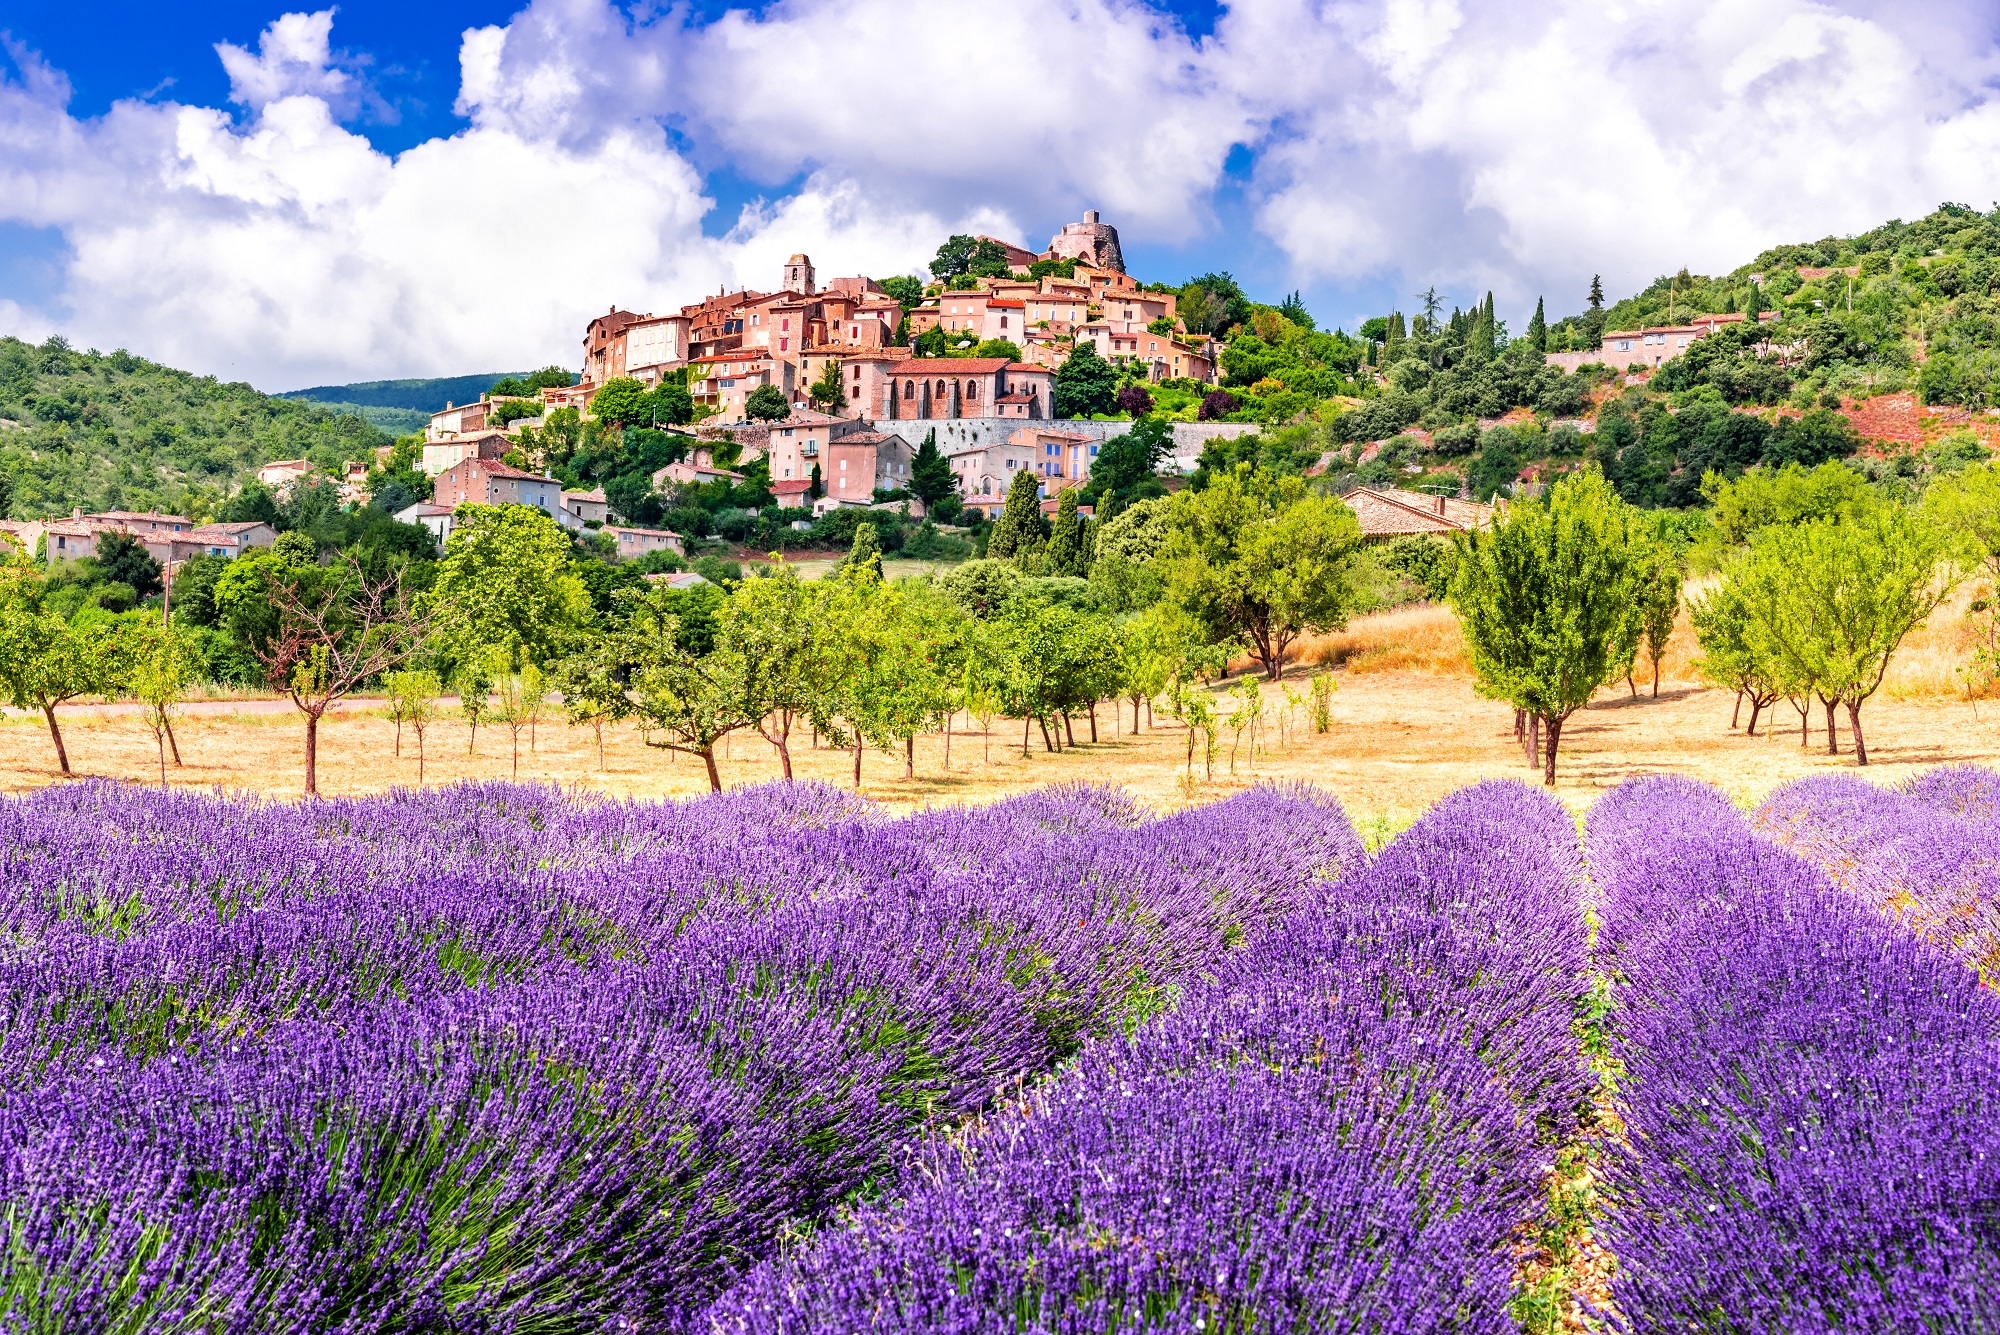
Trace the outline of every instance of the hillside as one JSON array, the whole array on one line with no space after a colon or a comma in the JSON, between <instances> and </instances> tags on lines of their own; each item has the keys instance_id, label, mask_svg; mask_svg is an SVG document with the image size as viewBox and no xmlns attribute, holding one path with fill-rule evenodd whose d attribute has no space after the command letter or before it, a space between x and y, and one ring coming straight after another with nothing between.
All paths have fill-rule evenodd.
<instances>
[{"instance_id":1,"label":"hillside","mask_svg":"<svg viewBox=\"0 0 2000 1335\"><path fill-rule=\"evenodd\" d=\"M370 456L392 438L357 416L337 414L306 402L263 394L244 383L225 383L155 364L121 350L108 354L75 351L58 337L36 347L13 337L0 337L0 473L11 483L10 516L36 517L82 509L154 509L199 515L250 478L256 465L275 459L305 457L328 468Z\"/></svg>"},{"instance_id":2,"label":"hillside","mask_svg":"<svg viewBox=\"0 0 2000 1335\"><path fill-rule=\"evenodd\" d=\"M305 401L337 413L347 413L364 418L377 427L393 434L411 434L427 426L430 415L450 404L475 400L497 381L519 373L497 372L441 378L384 380L317 386L282 392L275 397Z\"/></svg>"}]
</instances>

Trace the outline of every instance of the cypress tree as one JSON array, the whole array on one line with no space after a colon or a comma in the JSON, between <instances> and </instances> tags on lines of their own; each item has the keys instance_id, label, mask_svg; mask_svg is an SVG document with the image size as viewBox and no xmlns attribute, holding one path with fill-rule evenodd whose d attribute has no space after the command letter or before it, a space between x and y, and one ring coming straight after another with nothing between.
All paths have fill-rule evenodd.
<instances>
[{"instance_id":1,"label":"cypress tree","mask_svg":"<svg viewBox=\"0 0 2000 1335\"><path fill-rule=\"evenodd\" d=\"M815 463L812 468L808 495L811 500L821 499L825 493L819 464Z\"/></svg>"},{"instance_id":2,"label":"cypress tree","mask_svg":"<svg viewBox=\"0 0 2000 1335\"><path fill-rule=\"evenodd\" d=\"M1048 556L1052 574L1082 576L1087 572L1084 554L1084 536L1080 528L1077 491L1073 488L1064 488L1060 493L1048 549Z\"/></svg>"},{"instance_id":3,"label":"cypress tree","mask_svg":"<svg viewBox=\"0 0 2000 1335\"><path fill-rule=\"evenodd\" d=\"M910 470L910 488L924 504L928 512L934 510L943 499L957 490L957 479L948 461L937 448L934 428L928 432L913 458Z\"/></svg>"},{"instance_id":4,"label":"cypress tree","mask_svg":"<svg viewBox=\"0 0 2000 1335\"><path fill-rule=\"evenodd\" d=\"M1590 310L1597 311L1602 309L1604 302L1604 296L1601 284L1601 276L1594 273L1589 292L1588 305Z\"/></svg>"},{"instance_id":5,"label":"cypress tree","mask_svg":"<svg viewBox=\"0 0 2000 1335\"><path fill-rule=\"evenodd\" d=\"M1038 481L1034 471L1024 468L1016 473L1010 485L1005 505L989 539L988 556L992 558L1010 558L1016 560L1038 549L1042 542L1042 532Z\"/></svg>"},{"instance_id":6,"label":"cypress tree","mask_svg":"<svg viewBox=\"0 0 2000 1335\"><path fill-rule=\"evenodd\" d=\"M1744 313L1746 322L1755 325L1764 309L1760 285L1752 282L1744 302Z\"/></svg>"},{"instance_id":7,"label":"cypress tree","mask_svg":"<svg viewBox=\"0 0 2000 1335\"><path fill-rule=\"evenodd\" d=\"M1392 313L1384 340L1380 364L1386 366L1394 363L1407 336L1403 314L1399 311Z\"/></svg>"},{"instance_id":8,"label":"cypress tree","mask_svg":"<svg viewBox=\"0 0 2000 1335\"><path fill-rule=\"evenodd\" d=\"M1545 353L1547 349L1547 328L1545 318L1544 300L1538 296L1537 306L1528 328L1528 340L1537 353Z\"/></svg>"}]
</instances>

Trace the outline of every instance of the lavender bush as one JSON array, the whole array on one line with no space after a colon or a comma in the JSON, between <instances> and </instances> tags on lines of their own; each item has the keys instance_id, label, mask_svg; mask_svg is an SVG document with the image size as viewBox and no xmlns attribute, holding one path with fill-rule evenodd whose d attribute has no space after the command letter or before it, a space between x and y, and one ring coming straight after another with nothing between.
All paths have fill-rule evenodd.
<instances>
[{"instance_id":1,"label":"lavender bush","mask_svg":"<svg viewBox=\"0 0 2000 1335\"><path fill-rule=\"evenodd\" d=\"M715 1304L701 1326L727 1332L948 1331L1507 1330L1512 1238L1538 1193L1542 1139L1571 1124L1586 1094L1586 1072L1568 1028L1587 975L1574 826L1555 802L1522 785L1490 783L1452 797L1402 835L1376 862L1190 984L1177 1007L1129 1035L1093 1043L1060 1079L1033 1091L967 1138L935 1137L920 1152L899 1199L875 1205L791 1258L762 1266Z\"/></svg>"},{"instance_id":2,"label":"lavender bush","mask_svg":"<svg viewBox=\"0 0 2000 1335\"><path fill-rule=\"evenodd\" d=\"M1901 794L1846 775L1800 780L1777 790L1757 812L1757 827L1820 866L1836 883L1901 919L1995 981L2000 981L2000 825L1992 818L2000 776L1968 767L1936 771Z\"/></svg>"},{"instance_id":3,"label":"lavender bush","mask_svg":"<svg viewBox=\"0 0 2000 1335\"><path fill-rule=\"evenodd\" d=\"M1268 790L1153 823L1116 794L1079 788L896 822L832 789L779 786L675 805L581 801L548 789L498 784L293 807L79 784L0 805L0 1188L11 1239L0 1273L0 1328L101 1331L586 1331L674 1326L773 1248L859 1194L895 1189L914 1137L970 1117L1094 1039L1121 1037L1362 860L1339 807L1307 790Z\"/></svg>"},{"instance_id":4,"label":"lavender bush","mask_svg":"<svg viewBox=\"0 0 2000 1335\"><path fill-rule=\"evenodd\" d=\"M1799 857L1759 837L1719 793L1684 779L1648 779L1625 784L1597 803L1588 822L1589 861L1603 891L1600 957L1616 982L1611 1044L1626 1073L1623 1095L1630 1150L1614 1162L1607 1241L1619 1260L1612 1293L1627 1328L1652 1331L1989 1331L2000 1321L2000 1007L1969 970L1874 906L1835 886ZM1767 807L1796 835L1802 784Z\"/></svg>"}]
</instances>

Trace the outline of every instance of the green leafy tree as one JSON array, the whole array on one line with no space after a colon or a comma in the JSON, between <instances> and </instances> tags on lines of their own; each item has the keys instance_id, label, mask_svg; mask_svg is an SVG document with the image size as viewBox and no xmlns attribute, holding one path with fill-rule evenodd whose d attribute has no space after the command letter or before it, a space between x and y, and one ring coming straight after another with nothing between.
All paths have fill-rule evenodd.
<instances>
[{"instance_id":1,"label":"green leafy tree","mask_svg":"<svg viewBox=\"0 0 2000 1335\"><path fill-rule=\"evenodd\" d=\"M1304 480L1241 468L1216 476L1204 490L1180 492L1174 499L1167 539L1157 560L1168 600L1210 629L1212 640L1244 636L1272 681L1282 677L1285 654L1299 635L1342 627L1353 596L1347 569L1362 540L1354 513L1338 499L1309 491Z\"/></svg>"},{"instance_id":2,"label":"green leafy tree","mask_svg":"<svg viewBox=\"0 0 2000 1335\"><path fill-rule=\"evenodd\" d=\"M598 642L593 641L557 663L551 673L551 685L562 697L566 718L572 726L587 726L592 729L600 758L600 771L607 769L603 739L604 726L631 716L633 706L625 686L599 649Z\"/></svg>"},{"instance_id":3,"label":"green leafy tree","mask_svg":"<svg viewBox=\"0 0 2000 1335\"><path fill-rule=\"evenodd\" d=\"M452 684L459 703L459 709L468 726L468 755L475 754L477 726L492 716L489 706L494 684L487 654L475 654L462 660L453 675Z\"/></svg>"},{"instance_id":4,"label":"green leafy tree","mask_svg":"<svg viewBox=\"0 0 2000 1335\"><path fill-rule=\"evenodd\" d=\"M116 623L101 619L102 613L68 621L42 604L42 585L25 560L13 559L0 568L0 684L15 708L39 710L44 716L63 775L72 773L55 711L57 706L86 695L109 694L120 688L127 668L125 642Z\"/></svg>"},{"instance_id":5,"label":"green leafy tree","mask_svg":"<svg viewBox=\"0 0 2000 1335\"><path fill-rule=\"evenodd\" d=\"M678 380L671 379L662 382L652 393L651 425L685 425L693 420L695 406L688 388Z\"/></svg>"},{"instance_id":6,"label":"green leafy tree","mask_svg":"<svg viewBox=\"0 0 2000 1335\"><path fill-rule=\"evenodd\" d=\"M1620 677L1630 662L1634 603L1641 555L1630 510L1595 470L1583 470L1563 477L1545 498L1517 502L1496 517L1492 531L1459 535L1459 562L1451 594L1482 695L1508 701L1539 724L1545 784L1554 786L1562 726L1601 686Z\"/></svg>"},{"instance_id":7,"label":"green leafy tree","mask_svg":"<svg viewBox=\"0 0 2000 1335\"><path fill-rule=\"evenodd\" d=\"M1060 418L1073 418L1112 413L1115 409L1119 378L1116 367L1101 357L1092 343L1080 342L1056 371L1053 395L1055 415Z\"/></svg>"},{"instance_id":8,"label":"green leafy tree","mask_svg":"<svg viewBox=\"0 0 2000 1335\"><path fill-rule=\"evenodd\" d=\"M1172 432L1163 420L1154 415L1138 417L1130 431L1108 439L1100 446L1084 490L1085 497L1101 508L1107 496L1123 506L1150 495L1162 494L1164 489L1155 477L1155 470L1172 449Z\"/></svg>"},{"instance_id":9,"label":"green leafy tree","mask_svg":"<svg viewBox=\"0 0 2000 1335\"><path fill-rule=\"evenodd\" d=\"M1537 306L1528 326L1527 339L1530 346L1538 353L1545 353L1547 349L1547 327L1544 302L1542 298L1538 297Z\"/></svg>"},{"instance_id":10,"label":"green leafy tree","mask_svg":"<svg viewBox=\"0 0 2000 1335\"><path fill-rule=\"evenodd\" d=\"M826 363L819 378L808 388L808 399L813 406L824 412L833 413L844 407L847 401L841 373L841 364L836 360L829 359Z\"/></svg>"},{"instance_id":11,"label":"green leafy tree","mask_svg":"<svg viewBox=\"0 0 2000 1335\"><path fill-rule=\"evenodd\" d=\"M129 585L141 600L162 591L162 566L147 551L142 542L135 536L120 532L101 534L96 549L95 558L99 574L106 580Z\"/></svg>"},{"instance_id":12,"label":"green leafy tree","mask_svg":"<svg viewBox=\"0 0 2000 1335\"><path fill-rule=\"evenodd\" d=\"M744 408L746 418L755 421L780 421L790 416L791 406L783 391L776 386L767 383L759 386L746 398Z\"/></svg>"},{"instance_id":13,"label":"green leafy tree","mask_svg":"<svg viewBox=\"0 0 2000 1335\"><path fill-rule=\"evenodd\" d=\"M743 662L751 723L779 754L784 780L795 778L788 740L796 723L803 719L823 734L840 732L834 713L842 661L838 634L822 585L802 580L796 567L781 559L735 586L720 614L717 637L723 651L737 656ZM879 576L879 551L874 568Z\"/></svg>"},{"instance_id":14,"label":"green leafy tree","mask_svg":"<svg viewBox=\"0 0 2000 1335\"><path fill-rule=\"evenodd\" d=\"M628 426L648 424L652 421L653 403L650 393L640 381L627 377L616 377L606 381L589 400L590 413L598 422Z\"/></svg>"},{"instance_id":15,"label":"green leafy tree","mask_svg":"<svg viewBox=\"0 0 2000 1335\"><path fill-rule=\"evenodd\" d=\"M1690 617L1702 655L1696 666L1712 683L1735 692L1736 704L1730 727L1736 727L1746 697L1752 708L1745 735L1754 736L1759 717L1781 694L1772 662L1760 642L1743 581L1726 574L1720 585L1690 607Z\"/></svg>"},{"instance_id":16,"label":"green leafy tree","mask_svg":"<svg viewBox=\"0 0 2000 1335\"><path fill-rule=\"evenodd\" d=\"M589 592L573 563L571 542L552 517L535 507L460 505L425 606L438 612L439 648L455 661L468 660L498 649L512 661L546 665L565 655L593 616Z\"/></svg>"},{"instance_id":17,"label":"green leafy tree","mask_svg":"<svg viewBox=\"0 0 2000 1335\"><path fill-rule=\"evenodd\" d=\"M1030 469L1021 469L1012 477L1004 509L989 538L987 552L989 557L1014 560L1018 564L1023 558L1040 551L1044 541L1044 523L1040 507L1039 481Z\"/></svg>"},{"instance_id":18,"label":"green leafy tree","mask_svg":"<svg viewBox=\"0 0 2000 1335\"><path fill-rule=\"evenodd\" d=\"M546 678L533 663L524 663L514 671L503 654L495 654L493 668L493 679L495 686L496 718L509 729L511 744L512 776L518 778L518 744L521 731L535 727L545 708Z\"/></svg>"},{"instance_id":19,"label":"green leafy tree","mask_svg":"<svg viewBox=\"0 0 2000 1335\"><path fill-rule=\"evenodd\" d=\"M1835 703L1845 706L1858 765L1869 763L1861 719L1862 705L1879 687L1894 653L1910 630L1927 618L1954 585L1940 565L1949 549L1948 537L1924 514L1898 506L1799 525L1769 527L1759 534L1738 574L1755 623L1791 677L1812 682L1812 689L1826 704L1830 724Z\"/></svg>"},{"instance_id":20,"label":"green leafy tree","mask_svg":"<svg viewBox=\"0 0 2000 1335\"><path fill-rule=\"evenodd\" d=\"M436 673L427 668L385 673L383 681L390 703L392 716L397 720L397 746L399 755L401 730L407 724L417 738L420 788L425 780L427 731L438 715L443 687Z\"/></svg>"},{"instance_id":21,"label":"green leafy tree","mask_svg":"<svg viewBox=\"0 0 2000 1335\"><path fill-rule=\"evenodd\" d=\"M896 299L906 311L922 303L924 286L922 279L911 275L899 275L877 280L877 284L888 295Z\"/></svg>"},{"instance_id":22,"label":"green leafy tree","mask_svg":"<svg viewBox=\"0 0 2000 1335\"><path fill-rule=\"evenodd\" d=\"M2000 595L2000 468L1982 462L1934 482L1923 495L1923 511L1937 529L1950 537L1954 556L1981 571L1996 594ZM2000 596L1989 595L1985 615L1984 642L1977 655L1973 670L1988 683L2000 677Z\"/></svg>"},{"instance_id":23,"label":"green leafy tree","mask_svg":"<svg viewBox=\"0 0 2000 1335\"><path fill-rule=\"evenodd\" d=\"M1674 628L1680 607L1684 570L1682 557L1673 540L1665 517L1660 517L1651 523L1639 561L1635 611L1639 637L1650 664L1652 677L1651 690L1654 697L1658 696L1661 662Z\"/></svg>"},{"instance_id":24,"label":"green leafy tree","mask_svg":"<svg viewBox=\"0 0 2000 1335\"><path fill-rule=\"evenodd\" d=\"M913 458L910 473L910 487L930 513L937 513L946 499L957 495L958 483L949 461L937 447L934 428L926 433Z\"/></svg>"},{"instance_id":25,"label":"green leafy tree","mask_svg":"<svg viewBox=\"0 0 2000 1335\"><path fill-rule=\"evenodd\" d=\"M714 750L724 736L756 722L752 700L744 678L748 663L721 643L707 653L698 653L683 645L678 615L668 590L619 590L619 628L599 642L604 670L629 682L632 714L639 723L645 745L698 757L703 762L712 792L723 790Z\"/></svg>"},{"instance_id":26,"label":"green leafy tree","mask_svg":"<svg viewBox=\"0 0 2000 1335\"><path fill-rule=\"evenodd\" d=\"M933 279L944 282L969 273L978 245L976 238L963 234L953 234L942 243L928 267Z\"/></svg>"},{"instance_id":27,"label":"green leafy tree","mask_svg":"<svg viewBox=\"0 0 2000 1335\"><path fill-rule=\"evenodd\" d=\"M351 556L341 566L308 570L280 565L265 567L261 593L274 615L272 630L255 648L270 687L288 697L306 722L304 792L317 796L317 745L319 724L327 710L363 685L396 668L424 646L432 626L431 614L415 614L400 569L381 579L372 579Z\"/></svg>"},{"instance_id":28,"label":"green leafy tree","mask_svg":"<svg viewBox=\"0 0 2000 1335\"><path fill-rule=\"evenodd\" d=\"M183 765L171 725L199 666L199 651L186 633L163 621L159 626L147 626L132 653L126 684L141 705L142 718L155 737L162 789L167 786L166 761L170 749L176 769Z\"/></svg>"},{"instance_id":29,"label":"green leafy tree","mask_svg":"<svg viewBox=\"0 0 2000 1335\"><path fill-rule=\"evenodd\" d=\"M1020 346L1011 340L1002 338L993 338L980 341L971 351L969 355L978 358L1003 358L1012 363L1019 363L1022 359Z\"/></svg>"},{"instance_id":30,"label":"green leafy tree","mask_svg":"<svg viewBox=\"0 0 2000 1335\"><path fill-rule=\"evenodd\" d=\"M864 522L857 525L850 550L842 565L844 569L864 571L879 580L882 576L882 555L878 531L874 523Z\"/></svg>"}]
</instances>

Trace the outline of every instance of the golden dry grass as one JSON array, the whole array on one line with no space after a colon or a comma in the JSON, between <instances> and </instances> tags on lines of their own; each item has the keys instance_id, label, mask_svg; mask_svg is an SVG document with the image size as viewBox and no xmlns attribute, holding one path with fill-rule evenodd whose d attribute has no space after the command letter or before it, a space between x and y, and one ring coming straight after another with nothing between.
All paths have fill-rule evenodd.
<instances>
[{"instance_id":1,"label":"golden dry grass","mask_svg":"<svg viewBox=\"0 0 2000 1335\"><path fill-rule=\"evenodd\" d=\"M1301 639L1294 653L1297 661L1345 669L1355 673L1414 672L1441 676L1471 678L1473 669L1466 655L1455 614L1443 605L1422 604L1355 617L1344 630Z\"/></svg>"},{"instance_id":2,"label":"golden dry grass","mask_svg":"<svg viewBox=\"0 0 2000 1335\"><path fill-rule=\"evenodd\" d=\"M1060 754L1021 754L1019 722L996 722L992 739L956 733L947 773L941 734L918 739L916 778L903 779L901 757L868 752L862 791L896 811L939 802L983 802L1047 782L1084 780L1122 785L1157 811L1215 799L1269 777L1322 784L1341 798L1364 831L1377 838L1404 825L1444 794L1485 777L1527 777L1513 738L1511 709L1477 696L1469 680L1416 671L1340 671L1330 734L1311 736L1296 710L1280 735L1281 689L1264 689L1272 716L1253 762L1245 740L1229 773L1230 733L1224 729L1213 781L1185 782L1186 736L1163 717L1133 737L1130 704L1121 705L1115 736L1109 706L1100 710L1100 744L1088 745L1086 722L1078 720L1079 748ZM1748 738L1730 729L1731 695L1668 682L1657 697L1629 698L1622 683L1572 719L1564 734L1557 796L1579 810L1616 782L1640 774L1679 772L1717 784L1740 801L1754 801L1792 777L1853 767L1844 730L1841 756L1827 757L1816 719L1809 751L1798 745L1796 716L1778 711L1787 735ZM200 706L178 728L187 768L169 773L170 783L290 798L302 790L302 727L288 708ZM647 748L629 728L608 729L602 769L589 731L552 723L539 728L534 751L522 740L519 776L623 797L696 795L707 787L699 761ZM1863 711L1874 762L1864 774L1878 781L1897 781L1941 762L2000 763L2000 708L1977 701L1877 698ZM395 756L392 725L370 703L329 717L322 730L321 787L329 795L377 792L418 780L413 741ZM153 739L135 715L82 707L63 711L70 755L79 774L158 782ZM433 726L428 745L427 782L509 777L511 748L504 728L482 727L476 755L467 755L464 724L452 720ZM0 789L18 792L58 782L52 748L39 719L15 715L0 722ZM778 778L773 750L751 733L730 740L719 765L729 787ZM852 755L815 749L803 735L793 753L799 774L845 785Z\"/></svg>"}]
</instances>

